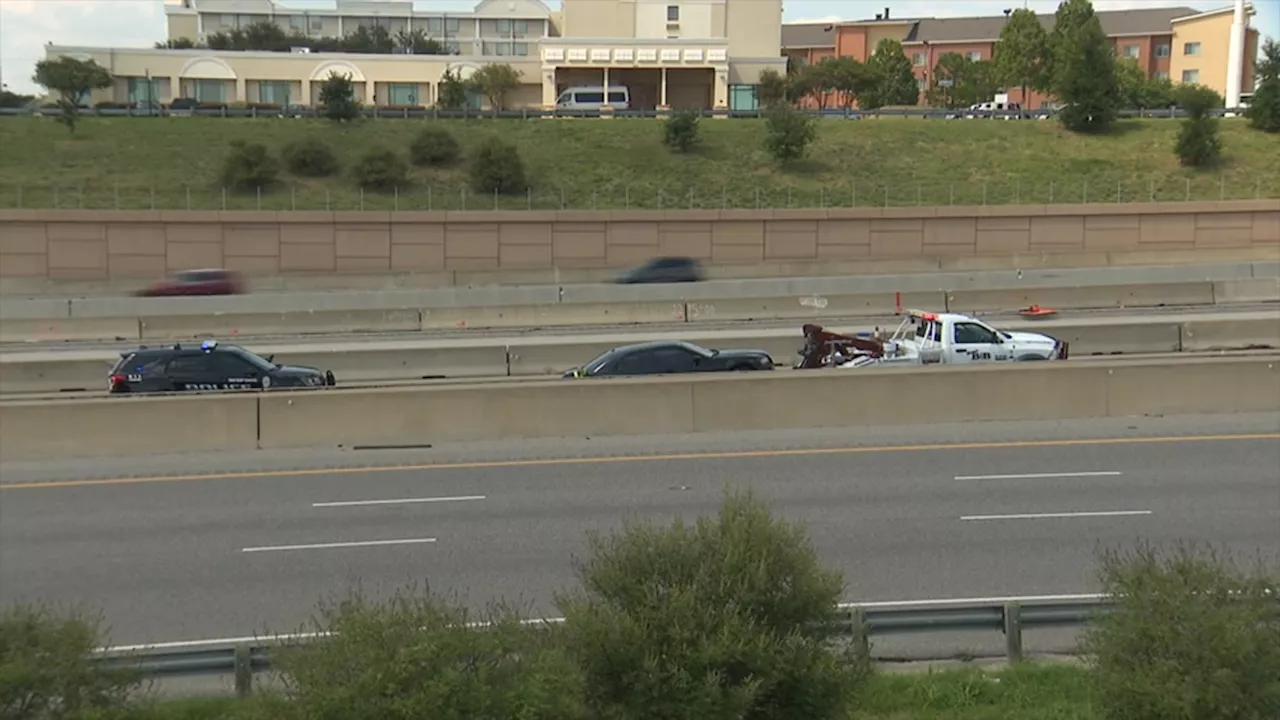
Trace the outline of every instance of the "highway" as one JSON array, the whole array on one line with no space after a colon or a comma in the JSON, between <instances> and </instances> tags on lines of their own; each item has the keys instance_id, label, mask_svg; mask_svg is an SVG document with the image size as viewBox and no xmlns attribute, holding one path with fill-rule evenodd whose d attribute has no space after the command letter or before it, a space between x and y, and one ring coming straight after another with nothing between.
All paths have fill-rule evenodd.
<instances>
[{"instance_id":1,"label":"highway","mask_svg":"<svg viewBox=\"0 0 1280 720\"><path fill-rule=\"evenodd\" d=\"M373 593L417 581L480 605L496 595L528 603L530 613L553 614L552 593L573 583L571 556L583 550L586 531L616 529L626 517L663 520L713 510L725 488L750 488L785 517L806 524L823 559L846 574L850 602L1092 592L1097 588L1091 561L1098 546L1128 545L1136 539L1210 541L1236 551L1280 556L1280 412L1258 415L1134 418L1048 423L995 423L858 431L792 431L698 436L456 445L416 451L267 453L239 457L208 455L0 463L0 603L36 598L101 608L118 644L228 637L295 630L320 597L358 583ZM831 412L858 412L853 402Z\"/></svg>"}]
</instances>

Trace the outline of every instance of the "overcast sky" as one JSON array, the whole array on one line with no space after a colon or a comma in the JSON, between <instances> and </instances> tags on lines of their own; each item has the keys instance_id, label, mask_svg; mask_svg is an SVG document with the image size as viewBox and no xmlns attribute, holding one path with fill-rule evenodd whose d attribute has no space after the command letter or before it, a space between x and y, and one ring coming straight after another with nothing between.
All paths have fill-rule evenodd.
<instances>
[{"instance_id":1,"label":"overcast sky","mask_svg":"<svg viewBox=\"0 0 1280 720\"><path fill-rule=\"evenodd\" d=\"M44 57L44 44L108 47L149 47L166 36L163 0L0 0L0 80L15 92L34 93L39 89L30 81L35 61ZM896 17L934 17L1000 14L1005 7L1027 6L1039 12L1053 12L1058 0L784 0L785 21L870 18L887 6ZM1204 10L1231 4L1233 0L1093 0L1098 10L1128 9L1138 7L1183 6ZM1252 0L1257 11L1252 24L1266 36L1280 39L1280 0ZM452 11L469 10L475 2L448 0L416 0L417 8ZM331 5L321 0L287 0L286 5L299 7Z\"/></svg>"}]
</instances>

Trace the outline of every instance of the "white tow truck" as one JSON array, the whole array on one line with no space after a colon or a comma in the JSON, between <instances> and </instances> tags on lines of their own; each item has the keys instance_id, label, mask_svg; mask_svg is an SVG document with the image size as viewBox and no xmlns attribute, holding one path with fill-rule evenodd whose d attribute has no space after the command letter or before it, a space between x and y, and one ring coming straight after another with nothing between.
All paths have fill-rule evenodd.
<instances>
[{"instance_id":1,"label":"white tow truck","mask_svg":"<svg viewBox=\"0 0 1280 720\"><path fill-rule=\"evenodd\" d=\"M1050 336L1037 333L1002 331L976 318L960 314L906 310L904 320L887 340L877 334L853 337L829 332L817 325L804 325L805 344L797 368L841 367L852 368L876 365L898 365L961 364L1065 360L1069 356L1068 344Z\"/></svg>"}]
</instances>

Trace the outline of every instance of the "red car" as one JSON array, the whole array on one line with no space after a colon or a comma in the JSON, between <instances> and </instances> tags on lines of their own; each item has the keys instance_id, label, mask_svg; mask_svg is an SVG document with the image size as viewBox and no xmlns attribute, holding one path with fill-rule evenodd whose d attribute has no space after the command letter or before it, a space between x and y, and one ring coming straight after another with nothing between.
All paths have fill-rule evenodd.
<instances>
[{"instance_id":1,"label":"red car","mask_svg":"<svg viewBox=\"0 0 1280 720\"><path fill-rule=\"evenodd\" d=\"M155 283L138 292L138 296L147 297L231 295L244 293L243 282L237 273L222 269L203 269L179 272L171 278Z\"/></svg>"}]
</instances>

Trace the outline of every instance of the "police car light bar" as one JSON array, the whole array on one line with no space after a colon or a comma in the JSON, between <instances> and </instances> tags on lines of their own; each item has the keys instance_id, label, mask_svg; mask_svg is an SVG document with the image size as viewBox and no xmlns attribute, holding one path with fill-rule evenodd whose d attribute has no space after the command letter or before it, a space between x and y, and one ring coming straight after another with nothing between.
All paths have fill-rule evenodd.
<instances>
[{"instance_id":1,"label":"police car light bar","mask_svg":"<svg viewBox=\"0 0 1280 720\"><path fill-rule=\"evenodd\" d=\"M201 343L201 349L206 352L209 352L217 347L217 340L206 340Z\"/></svg>"}]
</instances>

